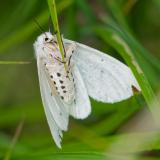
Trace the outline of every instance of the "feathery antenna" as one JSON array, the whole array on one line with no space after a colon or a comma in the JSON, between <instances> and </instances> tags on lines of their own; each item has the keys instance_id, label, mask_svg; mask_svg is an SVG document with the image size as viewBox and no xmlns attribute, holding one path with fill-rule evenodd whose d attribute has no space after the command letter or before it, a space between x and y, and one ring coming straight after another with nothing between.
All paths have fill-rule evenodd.
<instances>
[{"instance_id":1,"label":"feathery antenna","mask_svg":"<svg viewBox=\"0 0 160 160\"><path fill-rule=\"evenodd\" d=\"M52 25L51 16L49 16L48 23L49 32L53 34L52 32L53 30L52 29Z\"/></svg>"},{"instance_id":2,"label":"feathery antenna","mask_svg":"<svg viewBox=\"0 0 160 160\"><path fill-rule=\"evenodd\" d=\"M42 33L45 32L44 27L43 29L41 25L40 27L40 25L36 19L35 18L33 19L36 25Z\"/></svg>"}]
</instances>

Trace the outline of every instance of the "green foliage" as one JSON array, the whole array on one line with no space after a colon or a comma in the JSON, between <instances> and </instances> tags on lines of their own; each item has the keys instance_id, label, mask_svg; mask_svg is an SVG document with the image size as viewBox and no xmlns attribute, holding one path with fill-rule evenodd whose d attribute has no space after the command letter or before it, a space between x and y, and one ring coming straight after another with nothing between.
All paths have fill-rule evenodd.
<instances>
[{"instance_id":1,"label":"green foliage","mask_svg":"<svg viewBox=\"0 0 160 160\"><path fill-rule=\"evenodd\" d=\"M1 90L0 97L0 158L5 160L10 159L16 160L25 159L43 159L48 160L53 159L57 160L61 159L76 160L84 159L103 160L139 159L150 160L159 159L158 154L160 149L159 126L159 113L160 66L159 51L160 33L159 29L160 23L157 18L160 14L160 5L159 0L154 0L149 3L145 0L138 1L132 0L102 0L98 1L76 0L56 0L57 13L51 6L52 0L45 1L39 0L15 0L11 1L7 0L2 2L1 1L0 12L1 27L0 34L0 86ZM58 32L59 37L61 32L67 38L84 43L107 53L117 58L127 64L132 70L142 89L142 94L140 93L129 99L115 104L104 104L91 100L93 109L92 113L87 119L82 121L70 118L69 131L64 134L62 150L57 149L53 141L46 121L45 116L41 102L36 67L36 63L34 59L33 44L36 38L40 33L33 19L35 18L47 32L50 13L52 18L54 27ZM158 121L155 125L154 119ZM19 129L19 124L23 124ZM58 13L58 19L55 18ZM57 25L59 19L59 28Z\"/></svg>"}]
</instances>

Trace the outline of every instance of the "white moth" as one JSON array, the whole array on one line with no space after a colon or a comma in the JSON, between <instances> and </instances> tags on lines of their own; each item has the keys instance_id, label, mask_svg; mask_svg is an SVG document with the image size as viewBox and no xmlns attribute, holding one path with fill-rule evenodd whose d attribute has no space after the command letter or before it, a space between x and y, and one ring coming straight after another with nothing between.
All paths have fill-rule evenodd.
<instances>
[{"instance_id":1,"label":"white moth","mask_svg":"<svg viewBox=\"0 0 160 160\"><path fill-rule=\"evenodd\" d=\"M61 149L62 131L66 131L68 126L69 116L70 115L78 119L84 119L89 115L91 111L91 107L90 103L89 96L96 100L101 102L112 103L118 102L126 99L130 97L134 94L133 87L140 91L140 88L130 69L125 65L119 61L114 58L99 51L82 44L69 40L63 38L63 42L65 50L65 59L63 62L62 60L59 48L56 37L49 32L45 32L39 36L34 44L35 53L36 53L38 71L41 94L42 99L48 123L54 140L57 146ZM64 66L64 62L67 67L67 71Z\"/></svg>"}]
</instances>

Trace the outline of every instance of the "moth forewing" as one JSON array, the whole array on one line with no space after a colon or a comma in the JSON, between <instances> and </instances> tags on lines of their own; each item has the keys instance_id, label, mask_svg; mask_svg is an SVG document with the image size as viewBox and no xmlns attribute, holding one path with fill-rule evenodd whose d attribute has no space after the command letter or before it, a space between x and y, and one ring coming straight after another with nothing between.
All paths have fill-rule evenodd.
<instances>
[{"instance_id":1,"label":"moth forewing","mask_svg":"<svg viewBox=\"0 0 160 160\"><path fill-rule=\"evenodd\" d=\"M39 77L40 87L42 100L43 104L47 119L52 135L55 142L58 147L61 148L61 140L62 130L66 130L68 125L68 116L67 114L64 118L63 116L63 120L60 118L59 118L53 114L55 112L58 116L59 114L59 110L58 112L56 108L54 108L58 105L54 103L55 102L51 99L55 97L51 97L50 92L50 88L47 81L47 78L44 71L43 66L42 67L40 60L39 62L39 58L37 58L38 73ZM53 110L54 109L53 111L51 110L52 108L50 107L54 107Z\"/></svg>"},{"instance_id":2,"label":"moth forewing","mask_svg":"<svg viewBox=\"0 0 160 160\"><path fill-rule=\"evenodd\" d=\"M59 103L61 102L56 100L58 99L55 94L53 97L51 94L53 90L50 84L50 80L47 78L43 63L41 59L37 58L37 62L39 77L39 81L40 85L41 95L44 107L48 108L48 109L52 115L52 117L55 121L59 127L59 128L63 130L67 130L68 122L68 113L63 105L63 103Z\"/></svg>"}]
</instances>

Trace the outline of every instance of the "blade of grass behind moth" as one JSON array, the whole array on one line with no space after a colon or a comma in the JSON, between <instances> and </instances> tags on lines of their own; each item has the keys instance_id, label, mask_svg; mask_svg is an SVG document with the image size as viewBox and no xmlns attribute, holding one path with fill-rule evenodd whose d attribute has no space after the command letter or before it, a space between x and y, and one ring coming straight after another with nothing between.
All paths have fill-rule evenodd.
<instances>
[{"instance_id":1,"label":"blade of grass behind moth","mask_svg":"<svg viewBox=\"0 0 160 160\"><path fill-rule=\"evenodd\" d=\"M7 36L3 39L0 40L0 54L4 54L4 51L8 49L17 44L21 43L30 37L33 33L37 31L37 26L36 28L35 23L33 20L31 21L27 24L26 24L20 28L19 28L11 34ZM73 0L64 0L60 2L57 5L57 10L59 14L62 10L63 10L67 8L71 3L72 5ZM41 25L42 25L48 22L48 10L43 12L37 17L36 18Z\"/></svg>"},{"instance_id":2,"label":"blade of grass behind moth","mask_svg":"<svg viewBox=\"0 0 160 160\"><path fill-rule=\"evenodd\" d=\"M159 130L157 130L157 126L146 123L145 125L145 129L144 132L131 134L126 134L118 136L114 136L118 138L116 138L111 145L111 153L130 153L135 152L136 154L141 152L144 151L152 151L156 150L160 147L159 142ZM141 114L141 118L143 122L148 122L150 115L149 116L148 112L142 112ZM139 125L137 129L138 129L142 130L144 126L144 123L140 124L142 125ZM147 130L147 132L145 132L146 128ZM159 94L158 97L159 99ZM137 121L138 123L138 120Z\"/></svg>"},{"instance_id":3,"label":"blade of grass behind moth","mask_svg":"<svg viewBox=\"0 0 160 160\"><path fill-rule=\"evenodd\" d=\"M4 160L8 160L12 158L11 157L13 150L20 135L24 124L24 119L22 120L21 121L18 126L14 135L13 139L12 139L10 147L6 154L4 158Z\"/></svg>"},{"instance_id":4,"label":"blade of grass behind moth","mask_svg":"<svg viewBox=\"0 0 160 160\"><path fill-rule=\"evenodd\" d=\"M109 22L111 23L107 23L107 26L112 29L119 35L123 38L133 51L132 53L133 53L136 59L143 70L149 81L154 88L156 88L159 81L157 72L159 73L158 71L156 72L155 68L157 68L156 65L157 67L159 63L156 61L153 60L156 58L152 58L153 56L149 53L147 53L143 47L137 42L136 41L133 36L125 31L119 28L121 27L119 26L112 21ZM150 63L154 61L156 63L152 64L154 63ZM147 56L145 55L148 55L148 58L146 58ZM147 59L150 57L150 60Z\"/></svg>"},{"instance_id":5,"label":"blade of grass behind moth","mask_svg":"<svg viewBox=\"0 0 160 160\"><path fill-rule=\"evenodd\" d=\"M94 131L100 135L109 134L116 130L118 128L136 112L141 108L134 97L129 101L127 101L124 103L123 101L122 106L119 106L119 109L112 115L95 124L93 127L91 127ZM132 106L133 107L128 107L128 106Z\"/></svg>"},{"instance_id":6,"label":"blade of grass behind moth","mask_svg":"<svg viewBox=\"0 0 160 160\"><path fill-rule=\"evenodd\" d=\"M23 17L22 13L20 18L19 16L19 19L17 23L15 23L16 18L17 20L17 15L21 12L22 8L24 8L23 13L25 13L25 11L24 10L29 7L31 9L30 2L32 3L34 3L34 1L30 1L29 3L27 3L24 1L20 1L20 2L15 5L14 3L12 6L12 11L11 9L12 14L10 16L10 20L6 22L8 23L2 23L1 26L0 36L3 37L11 31L16 27L19 26L19 22L22 21L24 21L22 20L26 18L24 17ZM8 14L10 10L10 8L6 8L8 9L4 8L6 9L4 14L3 17L7 17L9 15L5 15L6 12ZM25 6L26 8L23 7Z\"/></svg>"},{"instance_id":7,"label":"blade of grass behind moth","mask_svg":"<svg viewBox=\"0 0 160 160\"><path fill-rule=\"evenodd\" d=\"M62 159L69 160L83 160L81 159L86 160L104 160L108 159L107 157L108 155L102 153L98 153L89 151L90 152L84 152L80 153L76 152L74 154L74 152L58 153L52 153L52 152L49 154L38 153L40 154L29 153L28 155L22 155L14 157L14 159L19 160L29 160L27 159L32 160L64 160Z\"/></svg>"},{"instance_id":8,"label":"blade of grass behind moth","mask_svg":"<svg viewBox=\"0 0 160 160\"><path fill-rule=\"evenodd\" d=\"M36 29L34 21L30 21L29 23L15 31L11 34L10 35L5 37L5 38L0 40L0 54L4 54L5 53L4 51L19 43L21 43L30 37L30 35L32 35L35 31L36 33L37 27ZM48 12L46 11L41 14L35 19L38 19L41 24L45 24L43 23L47 22L48 18L47 15L48 17Z\"/></svg>"},{"instance_id":9,"label":"blade of grass behind moth","mask_svg":"<svg viewBox=\"0 0 160 160\"><path fill-rule=\"evenodd\" d=\"M139 65L135 59L132 48L126 43L124 39L117 34L116 33L115 31L110 28L104 27L98 27L95 29L97 33L101 38L115 49L124 59L128 65L132 70L141 88L142 92L143 95L148 105L148 106L154 117L156 122L159 122L160 105L159 101L156 97L147 79ZM154 102L154 106L153 104Z\"/></svg>"},{"instance_id":10,"label":"blade of grass behind moth","mask_svg":"<svg viewBox=\"0 0 160 160\"><path fill-rule=\"evenodd\" d=\"M26 61L0 61L0 65L2 65L15 64L15 65L18 64L30 64L32 62Z\"/></svg>"},{"instance_id":11,"label":"blade of grass behind moth","mask_svg":"<svg viewBox=\"0 0 160 160\"><path fill-rule=\"evenodd\" d=\"M125 159L127 154L133 155L132 154L136 155L135 153L139 152L138 153L142 152L147 151L147 152L151 150L151 151L155 149L159 149L158 144L156 148L156 144L159 140L158 136L150 143L148 145L144 145L139 147L137 147L138 143L134 143L137 142L146 141L149 136L150 138L150 133L141 133L137 134L127 134L115 136L111 136L104 139L104 140L107 145L108 142L108 146L106 150L105 151L105 155L108 156L108 155L112 157L108 158L111 160L115 160L115 158L111 159L114 155L117 155L117 160L119 160L120 156L123 155ZM62 156L61 159L66 158L68 157L64 156L66 157L62 157L67 154L69 156L68 158L71 157L75 154L79 155L79 157L76 157L74 156L74 160L76 158L84 159L85 155L86 155L88 159L92 157L88 157L87 155L93 155L103 153L101 152L90 151L92 150L87 151L77 152L73 150L73 152L68 152L68 150L65 151L65 145L61 153L59 153L53 152L53 148L47 149L46 148L35 152L29 152L22 155L16 155L12 158L19 159L24 159L23 157L30 159L32 157L34 160L40 158L44 157L45 160L49 155L52 155L53 157L50 159L54 158L58 158L53 155L55 155ZM119 144L115 144L118 140ZM84 147L83 143L80 147ZM67 149L69 146L70 145L66 145ZM77 145L72 145L75 147L77 147ZM113 148L112 150L111 150L110 146L111 147ZM95 157L96 159L94 160L97 160L97 157ZM125 141L125 145L124 147L124 143ZM148 140L151 141L151 140L152 139ZM111 144L115 143L114 144L114 145ZM115 147L115 150L114 148L113 147ZM109 151L107 150L110 149ZM108 152L111 151L113 152Z\"/></svg>"},{"instance_id":12,"label":"blade of grass behind moth","mask_svg":"<svg viewBox=\"0 0 160 160\"><path fill-rule=\"evenodd\" d=\"M137 51L141 52L141 55L142 53L144 59L145 59L155 67L159 70L160 70L160 64L159 66L160 61L160 60L159 60L156 58L143 47L133 35L129 32L128 32L121 27L116 24L115 22L110 19L108 19L106 23L109 26L114 29L120 34L124 37L123 38L127 40L127 42L131 44L132 47L132 44L134 48L138 50Z\"/></svg>"},{"instance_id":13,"label":"blade of grass behind moth","mask_svg":"<svg viewBox=\"0 0 160 160\"><path fill-rule=\"evenodd\" d=\"M94 25L96 22L96 18L94 17L96 17L92 9L86 0L77 0L76 3L77 3L77 7L83 12L85 16L84 16L87 21L87 25L88 24L87 26L90 26Z\"/></svg>"},{"instance_id":14,"label":"blade of grass behind moth","mask_svg":"<svg viewBox=\"0 0 160 160\"><path fill-rule=\"evenodd\" d=\"M69 6L66 12L66 14L67 14L65 19L64 20L63 26L62 26L63 28L62 29L64 33L64 35L70 39L77 39L79 34L78 35L79 31L77 28L78 28L78 24L76 20L77 12L76 5L75 1L71 6L70 8Z\"/></svg>"},{"instance_id":15,"label":"blade of grass behind moth","mask_svg":"<svg viewBox=\"0 0 160 160\"><path fill-rule=\"evenodd\" d=\"M138 51L142 53L143 57L143 59L145 59L149 62L155 67L159 70L160 70L160 64L159 66L160 61L151 54L143 47L140 45L138 41L134 38L133 33L127 22L123 13L122 12L123 9L120 8L120 5L119 5L113 1L108 1L108 3L110 10L113 14L118 24L118 25L112 20L111 19L107 17L107 19L105 21L107 24L108 25L115 28L124 34L126 38L127 36L130 41Z\"/></svg>"},{"instance_id":16,"label":"blade of grass behind moth","mask_svg":"<svg viewBox=\"0 0 160 160\"><path fill-rule=\"evenodd\" d=\"M114 1L107 1L107 3L109 7L110 10L114 16L114 17L119 24L120 25L116 28L119 29L121 28L121 32L122 30L126 35L124 36L128 36L130 40L131 41L132 41L131 43L135 44L135 47L144 55L143 58L143 59L147 59L147 61L148 61L152 64L159 70L160 70L160 64L159 66L160 61L156 58L141 46L136 39L132 36L132 32L126 21L124 14L123 15L122 10L124 9L120 8L120 4ZM111 23L111 19L107 18L107 25L112 25L112 27L114 26L115 28L115 22L114 25L113 24L113 20Z\"/></svg>"},{"instance_id":17,"label":"blade of grass behind moth","mask_svg":"<svg viewBox=\"0 0 160 160\"><path fill-rule=\"evenodd\" d=\"M160 148L160 136L159 132L155 131L150 131L146 132L142 131L141 132L133 133L123 133L111 136L108 136L105 140L109 142L108 146L110 146L114 149L111 150L115 153L117 152L122 153L138 153L142 152L147 151L159 150Z\"/></svg>"},{"instance_id":18,"label":"blade of grass behind moth","mask_svg":"<svg viewBox=\"0 0 160 160\"><path fill-rule=\"evenodd\" d=\"M21 140L25 139L23 137L24 131L23 134L22 133L20 141L17 141L16 145L14 147L14 153L12 154L12 158L16 155L22 154L26 154L32 152L32 150L33 149L29 148L29 146L22 142L24 141ZM6 150L9 149L10 145L11 145L12 137L9 136L5 134L1 133L0 136L0 159L3 159L1 158L3 154L3 158L4 157L4 153L6 153ZM33 139L32 140L33 142Z\"/></svg>"},{"instance_id":19,"label":"blade of grass behind moth","mask_svg":"<svg viewBox=\"0 0 160 160\"><path fill-rule=\"evenodd\" d=\"M106 0L107 7L108 7L113 16L120 25L128 31L131 32L131 30L128 25L126 21L124 16L120 7L120 1L110 0L108 1Z\"/></svg>"},{"instance_id":20,"label":"blade of grass behind moth","mask_svg":"<svg viewBox=\"0 0 160 160\"><path fill-rule=\"evenodd\" d=\"M107 147L107 143L105 142L105 138L100 136L93 130L84 126L73 121L71 121L71 123L72 129L68 131L69 135L72 135L70 136L74 137L79 140L85 144L86 144L92 148L92 149L96 149L98 151L106 150L104 149ZM82 134L77 134L77 133L81 133Z\"/></svg>"}]
</instances>

